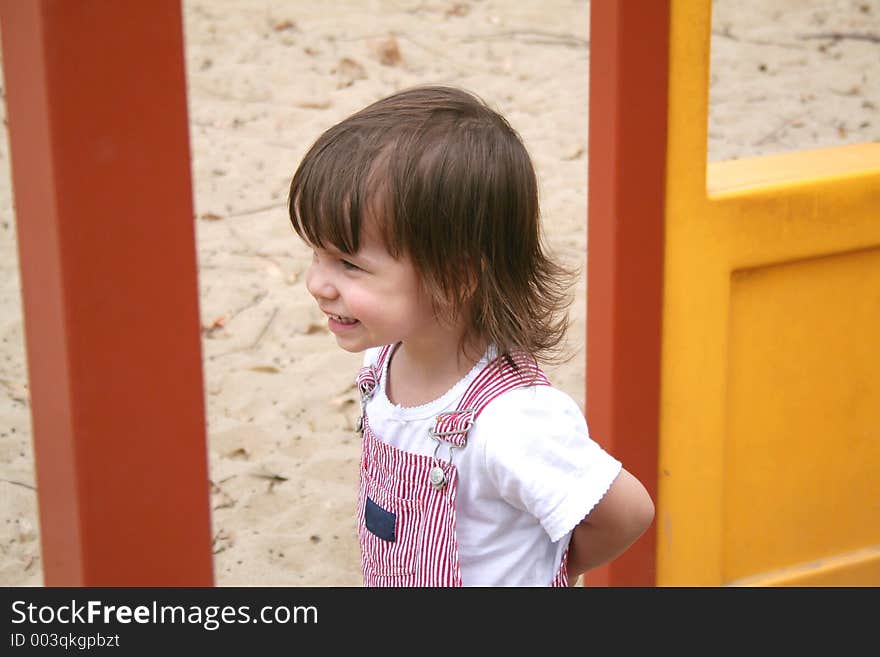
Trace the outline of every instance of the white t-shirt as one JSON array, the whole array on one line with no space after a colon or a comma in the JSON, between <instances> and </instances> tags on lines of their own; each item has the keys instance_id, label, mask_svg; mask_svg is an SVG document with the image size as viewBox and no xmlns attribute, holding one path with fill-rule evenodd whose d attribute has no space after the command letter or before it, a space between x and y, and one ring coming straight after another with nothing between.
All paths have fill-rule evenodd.
<instances>
[{"instance_id":1,"label":"white t-shirt","mask_svg":"<svg viewBox=\"0 0 880 657\"><path fill-rule=\"evenodd\" d=\"M554 579L574 527L593 509L619 473L622 465L590 438L582 411L568 394L548 386L534 386L507 391L486 406L469 432L466 447L455 449L453 461L459 475L456 505L456 528L463 586L546 586ZM438 413L454 410L471 381L488 362L488 354L459 382L439 398L418 407L404 407L392 404L386 395L387 368L390 358L386 358L380 382L366 408L371 428L379 439L406 452L430 456L436 444L428 435ZM364 365L376 362L380 347L365 351ZM445 444L437 456L448 461L448 452Z\"/></svg>"}]
</instances>

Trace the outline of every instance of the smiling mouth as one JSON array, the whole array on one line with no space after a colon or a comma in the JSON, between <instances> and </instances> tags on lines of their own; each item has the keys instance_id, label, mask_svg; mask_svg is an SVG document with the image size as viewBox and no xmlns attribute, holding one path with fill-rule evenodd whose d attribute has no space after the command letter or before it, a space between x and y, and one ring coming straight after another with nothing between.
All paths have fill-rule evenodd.
<instances>
[{"instance_id":1,"label":"smiling mouth","mask_svg":"<svg viewBox=\"0 0 880 657\"><path fill-rule=\"evenodd\" d=\"M356 323L359 321L353 318L345 317L333 314L327 314L331 319L341 324L347 325L351 325Z\"/></svg>"}]
</instances>

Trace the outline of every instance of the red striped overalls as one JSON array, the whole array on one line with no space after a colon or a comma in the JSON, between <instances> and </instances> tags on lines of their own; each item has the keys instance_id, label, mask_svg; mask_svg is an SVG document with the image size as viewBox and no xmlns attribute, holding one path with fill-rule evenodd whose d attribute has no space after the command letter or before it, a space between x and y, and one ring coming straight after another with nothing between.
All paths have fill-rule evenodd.
<instances>
[{"instance_id":1,"label":"red striped overalls","mask_svg":"<svg viewBox=\"0 0 880 657\"><path fill-rule=\"evenodd\" d=\"M433 457L409 453L381 441L371 430L365 407L378 384L391 346L381 349L376 365L362 367L357 379L361 397L362 414L357 427L362 433L362 449L358 503L358 533L365 586L462 586L456 534L455 501L458 481L453 452L466 446L468 431L482 410L494 399L506 391L530 385L551 385L533 359L526 357L516 358L517 370L501 358L496 368L492 362L478 374L462 396L456 410L438 414L433 431L424 439L437 442ZM550 586L568 587L566 550L559 569ZM441 442L448 443L449 462L437 457Z\"/></svg>"}]
</instances>

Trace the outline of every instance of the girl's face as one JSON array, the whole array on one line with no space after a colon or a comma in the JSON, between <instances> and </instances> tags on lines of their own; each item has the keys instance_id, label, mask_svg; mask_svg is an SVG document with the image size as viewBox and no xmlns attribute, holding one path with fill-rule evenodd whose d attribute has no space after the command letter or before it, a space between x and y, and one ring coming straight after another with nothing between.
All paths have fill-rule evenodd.
<instances>
[{"instance_id":1,"label":"girl's face","mask_svg":"<svg viewBox=\"0 0 880 657\"><path fill-rule=\"evenodd\" d=\"M349 352L360 352L371 347L402 342L427 344L450 331L439 326L428 296L421 286L418 275L408 257L394 258L389 254L375 230L370 230L368 221L360 240L360 249L354 254L345 254L330 246L323 248L313 247L313 260L306 274L306 287L328 318L328 328L334 335L339 346Z\"/></svg>"}]
</instances>

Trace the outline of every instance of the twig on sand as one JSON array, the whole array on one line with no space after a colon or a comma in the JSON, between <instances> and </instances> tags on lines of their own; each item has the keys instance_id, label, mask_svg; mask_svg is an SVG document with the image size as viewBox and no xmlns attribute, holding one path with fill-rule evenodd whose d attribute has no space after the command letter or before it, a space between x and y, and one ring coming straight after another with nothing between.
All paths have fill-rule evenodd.
<instances>
[{"instance_id":1,"label":"twig on sand","mask_svg":"<svg viewBox=\"0 0 880 657\"><path fill-rule=\"evenodd\" d=\"M251 301L247 303L231 313L228 319L230 320L234 318L238 315L247 310L259 304L268 294L268 290L263 290L253 297Z\"/></svg>"},{"instance_id":2,"label":"twig on sand","mask_svg":"<svg viewBox=\"0 0 880 657\"><path fill-rule=\"evenodd\" d=\"M805 34L797 35L799 39L831 39L836 41L845 40L860 40L875 43L880 43L880 35L869 33L837 32L825 32L827 33Z\"/></svg>"},{"instance_id":3,"label":"twig on sand","mask_svg":"<svg viewBox=\"0 0 880 657\"><path fill-rule=\"evenodd\" d=\"M3 478L0 478L0 481L13 485L15 485L30 489L31 490L36 490L36 487L27 483L21 482L16 481Z\"/></svg>"},{"instance_id":4,"label":"twig on sand","mask_svg":"<svg viewBox=\"0 0 880 657\"><path fill-rule=\"evenodd\" d=\"M253 476L262 479L267 480L268 482L267 492L273 492L275 485L282 483L289 480L289 478L273 472L264 471L253 473Z\"/></svg>"},{"instance_id":5,"label":"twig on sand","mask_svg":"<svg viewBox=\"0 0 880 657\"><path fill-rule=\"evenodd\" d=\"M763 39L748 39L742 38L734 34L730 30L728 26L721 30L712 30L712 36L715 37L725 38L736 42L745 43L762 46L771 46L788 49L804 50L808 46L797 44L793 44Z\"/></svg>"},{"instance_id":6,"label":"twig on sand","mask_svg":"<svg viewBox=\"0 0 880 657\"><path fill-rule=\"evenodd\" d=\"M449 57L444 53L436 49L428 47L423 43L405 33L391 32L392 36L395 36L407 41L433 55L446 61L451 61Z\"/></svg>"},{"instance_id":7,"label":"twig on sand","mask_svg":"<svg viewBox=\"0 0 880 657\"><path fill-rule=\"evenodd\" d=\"M533 43L581 48L589 47L589 40L580 38L572 34L562 34L536 30L515 30L510 31L464 37L461 41L468 42L523 37L527 37L525 43Z\"/></svg>"},{"instance_id":8,"label":"twig on sand","mask_svg":"<svg viewBox=\"0 0 880 657\"><path fill-rule=\"evenodd\" d=\"M217 510L236 506L236 500L229 495L226 491L222 489L220 485L209 479L212 494L218 494L222 497L220 503L213 507L213 510ZM222 481L225 481L230 478L227 478Z\"/></svg>"},{"instance_id":9,"label":"twig on sand","mask_svg":"<svg viewBox=\"0 0 880 657\"><path fill-rule=\"evenodd\" d=\"M16 382L11 381L4 379L0 379L0 383L7 391L10 399L28 405L28 394L25 386L22 386Z\"/></svg>"},{"instance_id":10,"label":"twig on sand","mask_svg":"<svg viewBox=\"0 0 880 657\"><path fill-rule=\"evenodd\" d=\"M202 333L211 338L216 331L224 327L233 319L243 312L259 304L268 294L268 290L263 290L252 298L252 300L244 305L228 314L219 317L209 326L202 328Z\"/></svg>"},{"instance_id":11,"label":"twig on sand","mask_svg":"<svg viewBox=\"0 0 880 657\"><path fill-rule=\"evenodd\" d=\"M259 258L267 261L276 267L279 272L283 272L283 267L276 259L276 257L284 257L277 254L270 254L257 250L251 246L249 242L240 235L234 228L230 227L229 230L233 237L243 245L244 250L238 250L230 251L231 254Z\"/></svg>"},{"instance_id":12,"label":"twig on sand","mask_svg":"<svg viewBox=\"0 0 880 657\"><path fill-rule=\"evenodd\" d=\"M245 351L252 351L257 348L280 310L280 307L276 306L273 310L269 318L252 344L245 346L241 346L222 353L216 354L210 358L218 358Z\"/></svg>"},{"instance_id":13,"label":"twig on sand","mask_svg":"<svg viewBox=\"0 0 880 657\"><path fill-rule=\"evenodd\" d=\"M209 212L198 215L198 218L207 221L218 221L224 219L235 217L247 216L281 208L287 206L287 202L285 201L234 211L224 215L213 212Z\"/></svg>"},{"instance_id":14,"label":"twig on sand","mask_svg":"<svg viewBox=\"0 0 880 657\"><path fill-rule=\"evenodd\" d=\"M287 202L282 202L280 203L275 203L237 211L235 212L230 212L226 217L236 217L249 215L276 209L287 206Z\"/></svg>"},{"instance_id":15,"label":"twig on sand","mask_svg":"<svg viewBox=\"0 0 880 657\"><path fill-rule=\"evenodd\" d=\"M255 340L247 349L252 350L256 349L259 344L262 340L278 313L280 309L277 305L273 310L272 313Z\"/></svg>"},{"instance_id":16,"label":"twig on sand","mask_svg":"<svg viewBox=\"0 0 880 657\"><path fill-rule=\"evenodd\" d=\"M271 472L255 472L252 476L262 479L264 479L280 483L288 480L289 478L279 474Z\"/></svg>"}]
</instances>

